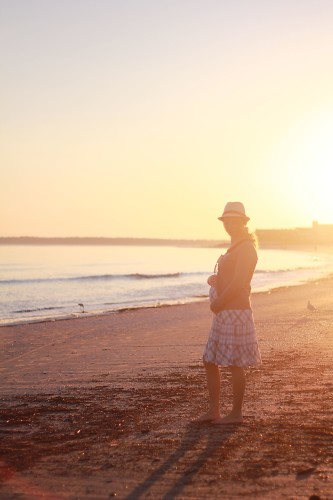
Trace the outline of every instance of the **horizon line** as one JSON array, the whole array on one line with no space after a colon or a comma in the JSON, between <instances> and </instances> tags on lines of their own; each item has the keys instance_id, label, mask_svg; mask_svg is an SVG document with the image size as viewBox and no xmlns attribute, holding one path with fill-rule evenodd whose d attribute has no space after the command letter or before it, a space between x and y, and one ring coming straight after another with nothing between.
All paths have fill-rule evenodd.
<instances>
[{"instance_id":1,"label":"horizon line","mask_svg":"<svg viewBox=\"0 0 333 500\"><path fill-rule=\"evenodd\" d=\"M134 245L141 246L149 245L164 246L162 245L171 246L177 245L180 246L203 246L207 247L216 246L223 246L228 244L227 240L209 239L189 239L167 238L132 237L83 237L79 236L71 237L45 237L27 236L5 237L0 237L0 245L29 245L38 244L45 245L49 244L58 245L83 245L87 244L106 245Z\"/></svg>"}]
</instances>

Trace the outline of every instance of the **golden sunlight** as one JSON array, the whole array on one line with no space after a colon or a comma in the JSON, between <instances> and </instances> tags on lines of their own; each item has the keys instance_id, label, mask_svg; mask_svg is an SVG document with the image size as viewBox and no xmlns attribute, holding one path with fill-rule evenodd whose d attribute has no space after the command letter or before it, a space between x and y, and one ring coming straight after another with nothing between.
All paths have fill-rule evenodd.
<instances>
[{"instance_id":1,"label":"golden sunlight","mask_svg":"<svg viewBox=\"0 0 333 500\"><path fill-rule=\"evenodd\" d=\"M277 184L279 184L285 195L285 204L292 205L299 214L303 213L310 220L317 220L323 223L331 223L333 215L332 188L333 174L333 143L332 139L333 121L333 109L330 108L302 119L291 128L272 155L272 167L280 173Z\"/></svg>"}]
</instances>

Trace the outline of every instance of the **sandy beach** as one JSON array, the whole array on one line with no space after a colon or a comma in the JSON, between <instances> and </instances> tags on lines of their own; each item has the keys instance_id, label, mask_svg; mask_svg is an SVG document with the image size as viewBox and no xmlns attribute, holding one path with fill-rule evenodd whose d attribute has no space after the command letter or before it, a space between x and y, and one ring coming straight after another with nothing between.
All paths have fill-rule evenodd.
<instances>
[{"instance_id":1,"label":"sandy beach","mask_svg":"<svg viewBox=\"0 0 333 500\"><path fill-rule=\"evenodd\" d=\"M333 499L333 276L317 282L253 295L252 302L263 361L262 367L248 371L244 424L237 426L190 425L190 421L206 409L207 398L201 358L211 320L207 301L187 305L127 311L117 314L68 320L0 328L1 368L0 430L1 434L0 469L0 499L45 499L174 498L244 498ZM222 369L223 410L228 411L231 398L228 370ZM317 308L312 312L306 308L309 299Z\"/></svg>"}]
</instances>

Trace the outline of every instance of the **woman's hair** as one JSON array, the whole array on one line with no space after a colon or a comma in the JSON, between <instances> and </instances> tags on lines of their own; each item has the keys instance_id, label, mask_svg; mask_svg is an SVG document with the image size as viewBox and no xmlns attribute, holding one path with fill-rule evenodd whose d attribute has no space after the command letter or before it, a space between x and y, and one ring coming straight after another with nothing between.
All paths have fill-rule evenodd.
<instances>
[{"instance_id":1,"label":"woman's hair","mask_svg":"<svg viewBox=\"0 0 333 500\"><path fill-rule=\"evenodd\" d=\"M255 233L256 232L250 232L248 227L246 226L245 225L244 230L246 234L252 242L257 249L258 245L258 242L257 237Z\"/></svg>"},{"instance_id":2,"label":"woman's hair","mask_svg":"<svg viewBox=\"0 0 333 500\"><path fill-rule=\"evenodd\" d=\"M248 224L247 223L246 219L239 217L235 218L232 218L238 221L237 222L239 225L244 231L246 238L248 238L253 243L256 248L258 248L258 240L255 232L250 232L250 231L246 224Z\"/></svg>"}]
</instances>

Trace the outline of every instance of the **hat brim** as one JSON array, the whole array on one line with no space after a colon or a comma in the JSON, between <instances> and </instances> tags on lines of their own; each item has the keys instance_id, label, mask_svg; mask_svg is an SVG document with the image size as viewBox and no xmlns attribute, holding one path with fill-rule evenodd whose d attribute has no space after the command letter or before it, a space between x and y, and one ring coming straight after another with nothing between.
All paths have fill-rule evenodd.
<instances>
[{"instance_id":1,"label":"hat brim","mask_svg":"<svg viewBox=\"0 0 333 500\"><path fill-rule=\"evenodd\" d=\"M251 220L250 219L250 218L244 215L223 215L225 216L218 217L218 221L219 220L223 222L224 220L233 218L234 219L239 219L247 221Z\"/></svg>"}]
</instances>

